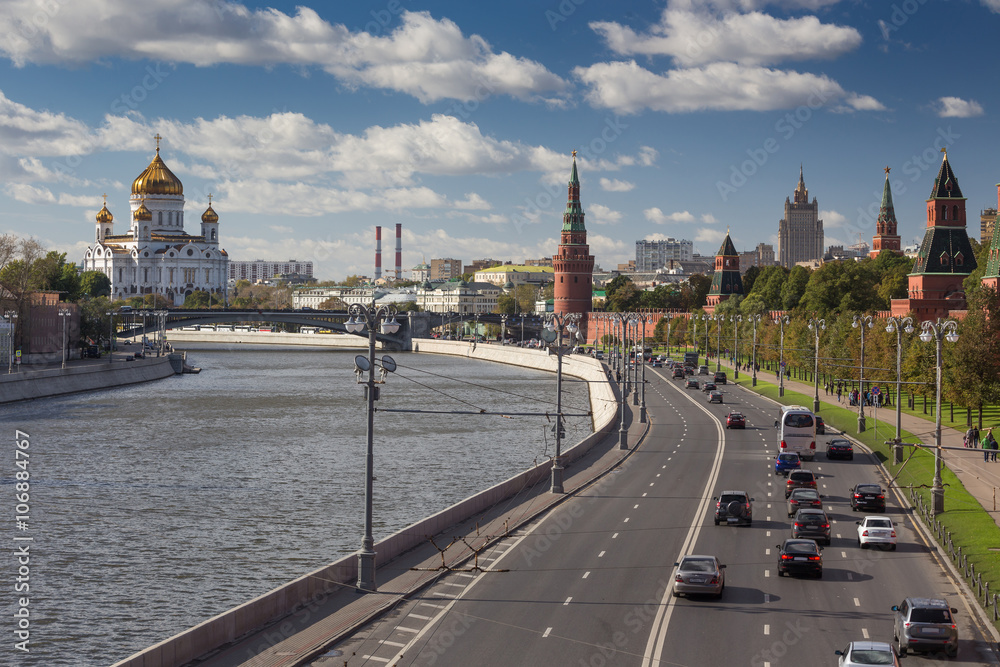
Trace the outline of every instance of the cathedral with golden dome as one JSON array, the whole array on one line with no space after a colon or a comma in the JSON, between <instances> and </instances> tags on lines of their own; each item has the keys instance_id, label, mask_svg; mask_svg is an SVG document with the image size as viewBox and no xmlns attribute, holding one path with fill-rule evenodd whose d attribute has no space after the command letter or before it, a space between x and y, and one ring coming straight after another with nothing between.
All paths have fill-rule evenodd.
<instances>
[{"instance_id":1,"label":"cathedral with golden dome","mask_svg":"<svg viewBox=\"0 0 1000 667\"><path fill-rule=\"evenodd\" d=\"M200 236L189 235L184 229L184 206L183 185L162 160L159 145L161 137L156 135L156 155L148 166L132 183L130 203L131 220L127 234L115 234L113 227L114 218L106 203L96 217L96 243L87 249L83 269L103 272L111 279L113 300L158 293L179 307L189 295L197 290L220 296L225 302L229 259L227 252L219 246L219 217L212 207L210 194L208 207L201 217Z\"/></svg>"}]
</instances>

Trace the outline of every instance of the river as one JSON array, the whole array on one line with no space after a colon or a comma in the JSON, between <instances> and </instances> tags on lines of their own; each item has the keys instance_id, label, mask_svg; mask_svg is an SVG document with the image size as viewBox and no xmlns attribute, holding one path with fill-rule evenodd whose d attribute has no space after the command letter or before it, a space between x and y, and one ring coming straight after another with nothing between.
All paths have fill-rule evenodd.
<instances>
[{"instance_id":1,"label":"river","mask_svg":"<svg viewBox=\"0 0 1000 667\"><path fill-rule=\"evenodd\" d=\"M353 352L273 350L190 351L189 361L203 372L139 385L0 407L8 443L0 484L10 509L14 504L14 429L30 436L31 650L23 664L54 666L108 665L359 548L363 531L365 404L353 372ZM555 449L551 425L545 418L377 412L375 418L374 536L377 540L550 457ZM379 409L555 411L555 379L550 373L445 356L395 353L399 368L383 384ZM587 385L566 379L563 394L564 412L587 412ZM592 430L589 418L567 419L567 443L576 443ZM10 642L14 604L7 594L3 626ZM6 583L15 580L16 560L8 556L2 566ZM5 544L13 545L13 518L8 517Z\"/></svg>"}]
</instances>

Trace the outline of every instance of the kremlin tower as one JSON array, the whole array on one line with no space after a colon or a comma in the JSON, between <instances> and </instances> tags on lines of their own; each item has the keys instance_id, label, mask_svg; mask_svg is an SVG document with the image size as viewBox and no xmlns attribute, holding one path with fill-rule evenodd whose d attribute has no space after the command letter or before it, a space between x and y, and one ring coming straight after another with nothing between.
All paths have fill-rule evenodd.
<instances>
[{"instance_id":1,"label":"kremlin tower","mask_svg":"<svg viewBox=\"0 0 1000 667\"><path fill-rule=\"evenodd\" d=\"M987 267L982 281L984 285L995 290L1000 290L1000 233L993 232L990 248L987 257ZM997 184L998 192L998 202L1000 202L1000 184Z\"/></svg>"},{"instance_id":2,"label":"kremlin tower","mask_svg":"<svg viewBox=\"0 0 1000 667\"><path fill-rule=\"evenodd\" d=\"M584 213L580 200L580 184L577 171L576 158L576 151L573 151L573 163L568 188L568 200L564 215L558 251L552 258L554 274L554 312L562 314L579 313L583 316L580 323L581 333L585 333L586 316L592 309L592 284L594 257L589 252L586 229L584 223Z\"/></svg>"},{"instance_id":3,"label":"kremlin tower","mask_svg":"<svg viewBox=\"0 0 1000 667\"><path fill-rule=\"evenodd\" d=\"M876 224L876 233L873 239L872 249L869 256L873 258L877 257L884 249L901 255L901 238L897 232L897 223L895 215L889 179L890 167L886 166L885 171L886 176L879 214Z\"/></svg>"},{"instance_id":4,"label":"kremlin tower","mask_svg":"<svg viewBox=\"0 0 1000 667\"><path fill-rule=\"evenodd\" d=\"M739 255L732 243L729 230L715 259L715 268L710 289L707 298L707 306L703 309L711 315L719 304L734 295L743 295L744 293L739 263Z\"/></svg>"},{"instance_id":5,"label":"kremlin tower","mask_svg":"<svg viewBox=\"0 0 1000 667\"><path fill-rule=\"evenodd\" d=\"M949 163L946 151L942 149L944 157L927 204L927 228L911 272L908 276L908 298L892 300L892 315L904 315L911 311L920 322L948 316L951 310L965 310L966 302L963 281L978 267L966 229L966 200L962 195L957 179Z\"/></svg>"}]
</instances>

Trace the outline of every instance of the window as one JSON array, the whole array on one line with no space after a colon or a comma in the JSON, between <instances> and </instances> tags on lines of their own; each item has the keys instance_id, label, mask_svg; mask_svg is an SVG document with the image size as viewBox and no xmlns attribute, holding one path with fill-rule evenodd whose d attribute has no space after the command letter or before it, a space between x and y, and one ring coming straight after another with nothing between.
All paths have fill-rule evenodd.
<instances>
[{"instance_id":1,"label":"window","mask_svg":"<svg viewBox=\"0 0 1000 667\"><path fill-rule=\"evenodd\" d=\"M957 220L959 219L959 209L958 205L954 205L953 208L953 212L952 219Z\"/></svg>"}]
</instances>

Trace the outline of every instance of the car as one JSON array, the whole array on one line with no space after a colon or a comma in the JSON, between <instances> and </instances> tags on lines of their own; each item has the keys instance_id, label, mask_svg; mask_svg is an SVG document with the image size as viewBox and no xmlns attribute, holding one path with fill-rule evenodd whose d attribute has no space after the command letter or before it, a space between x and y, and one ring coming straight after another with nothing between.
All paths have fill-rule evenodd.
<instances>
[{"instance_id":1,"label":"car","mask_svg":"<svg viewBox=\"0 0 1000 667\"><path fill-rule=\"evenodd\" d=\"M709 375L709 367L706 365L701 365L698 369L698 374L701 375Z\"/></svg>"},{"instance_id":2,"label":"car","mask_svg":"<svg viewBox=\"0 0 1000 667\"><path fill-rule=\"evenodd\" d=\"M796 538L811 538L828 546L831 542L831 525L828 517L822 509L799 509L794 518L791 529L791 537Z\"/></svg>"},{"instance_id":3,"label":"car","mask_svg":"<svg viewBox=\"0 0 1000 667\"><path fill-rule=\"evenodd\" d=\"M892 667L901 667L897 656L891 644L885 642L865 641L850 642L845 649L835 651L835 655L841 656L838 663L839 667L857 667L873 665L886 665Z\"/></svg>"},{"instance_id":4,"label":"car","mask_svg":"<svg viewBox=\"0 0 1000 667\"><path fill-rule=\"evenodd\" d=\"M779 577L794 574L810 574L818 578L822 578L822 550L815 540L809 539L792 539L787 539L781 544L777 545L778 553L777 569Z\"/></svg>"},{"instance_id":5,"label":"car","mask_svg":"<svg viewBox=\"0 0 1000 667\"><path fill-rule=\"evenodd\" d=\"M825 423L822 417L818 415L814 415L815 421L816 434L823 435L825 434Z\"/></svg>"},{"instance_id":6,"label":"car","mask_svg":"<svg viewBox=\"0 0 1000 667\"><path fill-rule=\"evenodd\" d=\"M716 526L723 522L732 525L745 524L749 526L752 522L752 504L754 500L746 491L728 490L721 493L716 503L714 522Z\"/></svg>"},{"instance_id":7,"label":"car","mask_svg":"<svg viewBox=\"0 0 1000 667\"><path fill-rule=\"evenodd\" d=\"M815 474L811 471L803 469L798 470L789 471L785 489L785 495L786 501L794 489L799 488L809 488L816 489L817 486Z\"/></svg>"},{"instance_id":8,"label":"car","mask_svg":"<svg viewBox=\"0 0 1000 667\"><path fill-rule=\"evenodd\" d=\"M801 460L798 454L793 452L779 453L775 458L774 474L785 476L792 470L796 470L801 468Z\"/></svg>"},{"instance_id":9,"label":"car","mask_svg":"<svg viewBox=\"0 0 1000 667\"><path fill-rule=\"evenodd\" d=\"M796 514L800 509L811 508L822 509L822 496L814 489L800 488L792 491L787 500L787 515L790 517Z\"/></svg>"},{"instance_id":10,"label":"car","mask_svg":"<svg viewBox=\"0 0 1000 667\"><path fill-rule=\"evenodd\" d=\"M692 378L688 378L685 383L685 388L689 388L698 389L699 385L698 380Z\"/></svg>"},{"instance_id":11,"label":"car","mask_svg":"<svg viewBox=\"0 0 1000 667\"><path fill-rule=\"evenodd\" d=\"M900 605L895 605L891 608L894 613L894 637L899 657L905 657L908 651L923 652L934 652L943 651L948 657L956 657L958 653L958 631L952 614L957 613L957 609L950 608L945 600L926 598L913 597L905 599Z\"/></svg>"},{"instance_id":12,"label":"car","mask_svg":"<svg viewBox=\"0 0 1000 667\"><path fill-rule=\"evenodd\" d=\"M660 354L656 359L662 362L666 362L667 360L667 356L664 354Z\"/></svg>"},{"instance_id":13,"label":"car","mask_svg":"<svg viewBox=\"0 0 1000 667\"><path fill-rule=\"evenodd\" d=\"M650 365L653 368L661 368L663 367L663 363L661 361L657 360L653 360Z\"/></svg>"},{"instance_id":14,"label":"car","mask_svg":"<svg viewBox=\"0 0 1000 667\"><path fill-rule=\"evenodd\" d=\"M708 555L687 555L674 565L678 568L674 578L673 597L679 597L683 594L712 595L717 598L721 598L725 587L725 565L721 563L717 557Z\"/></svg>"},{"instance_id":15,"label":"car","mask_svg":"<svg viewBox=\"0 0 1000 667\"><path fill-rule=\"evenodd\" d=\"M842 459L853 460L853 445L849 440L843 439L834 439L827 442L826 458L831 460L835 458Z\"/></svg>"},{"instance_id":16,"label":"car","mask_svg":"<svg viewBox=\"0 0 1000 667\"><path fill-rule=\"evenodd\" d=\"M876 545L882 548L888 547L889 550L896 550L897 542L897 537L891 517L883 515L868 515L858 522L858 544L860 548L864 549L871 545Z\"/></svg>"},{"instance_id":17,"label":"car","mask_svg":"<svg viewBox=\"0 0 1000 667\"><path fill-rule=\"evenodd\" d=\"M708 395L708 402L712 403L716 403L723 404L723 394L718 391L711 391Z\"/></svg>"},{"instance_id":18,"label":"car","mask_svg":"<svg viewBox=\"0 0 1000 667\"><path fill-rule=\"evenodd\" d=\"M685 375L694 375L694 368L690 366L685 366L684 369Z\"/></svg>"},{"instance_id":19,"label":"car","mask_svg":"<svg viewBox=\"0 0 1000 667\"><path fill-rule=\"evenodd\" d=\"M714 379L715 383L720 384L727 384L727 376L725 372L719 371L714 374Z\"/></svg>"},{"instance_id":20,"label":"car","mask_svg":"<svg viewBox=\"0 0 1000 667\"><path fill-rule=\"evenodd\" d=\"M726 429L735 428L746 429L746 417L740 412L734 412L736 411L728 413L726 420Z\"/></svg>"},{"instance_id":21,"label":"car","mask_svg":"<svg viewBox=\"0 0 1000 667\"><path fill-rule=\"evenodd\" d=\"M678 378L682 379L685 377L684 370L678 366L673 369L672 377L677 380Z\"/></svg>"},{"instance_id":22,"label":"car","mask_svg":"<svg viewBox=\"0 0 1000 667\"><path fill-rule=\"evenodd\" d=\"M709 381L705 381L702 385L702 391L713 391L717 390L717 386L713 382Z\"/></svg>"},{"instance_id":23,"label":"car","mask_svg":"<svg viewBox=\"0 0 1000 667\"><path fill-rule=\"evenodd\" d=\"M885 495L879 484L863 483L855 486L850 489L850 500L852 511L867 510L877 512L884 512L886 507L885 499Z\"/></svg>"}]
</instances>

